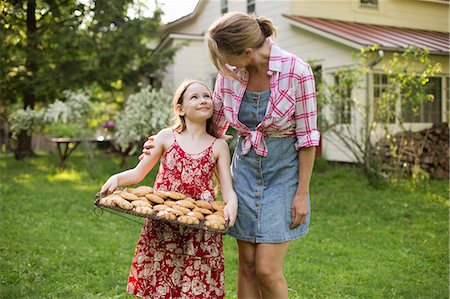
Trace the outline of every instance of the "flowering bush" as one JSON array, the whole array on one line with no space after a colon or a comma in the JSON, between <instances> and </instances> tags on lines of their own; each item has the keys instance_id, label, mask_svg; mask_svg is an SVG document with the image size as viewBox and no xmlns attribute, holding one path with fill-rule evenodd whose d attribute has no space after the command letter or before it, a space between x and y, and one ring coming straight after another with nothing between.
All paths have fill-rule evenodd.
<instances>
[{"instance_id":1,"label":"flowering bush","mask_svg":"<svg viewBox=\"0 0 450 299\"><path fill-rule=\"evenodd\" d=\"M52 137L74 137L89 134L88 131L87 117L92 109L92 105L90 101L91 95L84 91L64 91L63 94L68 99L64 102L58 99L47 107L37 110L27 107L27 109L20 109L11 114L9 118L10 129L15 137L23 131L29 135L46 130Z\"/></svg>"},{"instance_id":2,"label":"flowering bush","mask_svg":"<svg viewBox=\"0 0 450 299\"><path fill-rule=\"evenodd\" d=\"M162 89L156 90L149 87L145 87L138 92L129 96L126 102L125 110L118 114L116 125L115 141L123 153L129 150L129 154L133 154L137 148L143 146L140 142L148 136L155 134L160 130L168 125L171 114L171 97L165 93Z\"/></svg>"}]
</instances>

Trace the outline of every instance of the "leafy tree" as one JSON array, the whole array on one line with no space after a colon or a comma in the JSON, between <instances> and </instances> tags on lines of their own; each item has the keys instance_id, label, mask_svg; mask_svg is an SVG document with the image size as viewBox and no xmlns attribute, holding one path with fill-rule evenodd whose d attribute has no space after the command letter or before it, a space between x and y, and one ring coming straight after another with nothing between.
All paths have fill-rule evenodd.
<instances>
[{"instance_id":1,"label":"leafy tree","mask_svg":"<svg viewBox=\"0 0 450 299\"><path fill-rule=\"evenodd\" d=\"M395 127L405 131L403 114L407 111L418 112L421 103L433 100L433 96L427 92L427 84L430 77L440 70L440 65L431 61L427 50L423 50L416 48L410 48L401 53L394 53L391 59L383 64L384 73L389 74L387 88L381 92L376 101L371 101L368 92L365 94L357 91L367 90L370 76L373 72L372 67L379 62L382 57L382 53L376 45L368 48L363 48L356 57L356 65L339 69L334 74L334 84L329 84L322 80L317 97L319 106L324 108L319 121L321 131L326 132L337 139L344 145L344 149L364 170L369 182L376 184L380 182L380 178L385 177L380 168L379 156L375 155L373 144L380 136L391 136ZM327 138L327 141L332 142L333 138Z\"/></svg>"},{"instance_id":2,"label":"leafy tree","mask_svg":"<svg viewBox=\"0 0 450 299\"><path fill-rule=\"evenodd\" d=\"M126 87L136 87L139 79L164 67L174 54L175 49L171 49L152 55L148 45L151 39L159 39L162 10L156 9L153 17L147 18L137 16L134 20L127 16L127 10L136 3L132 0L108 1L44 0L11 0L1 2L0 7L2 15L0 22L1 29L0 38L3 46L0 56L0 79L1 101L3 106L16 102L22 103L24 109L34 109L36 105L50 102L57 98L64 99L63 90L84 88L94 83L105 90L122 90ZM19 136L16 158L32 155L31 146L31 137L23 131Z\"/></svg>"}]
</instances>

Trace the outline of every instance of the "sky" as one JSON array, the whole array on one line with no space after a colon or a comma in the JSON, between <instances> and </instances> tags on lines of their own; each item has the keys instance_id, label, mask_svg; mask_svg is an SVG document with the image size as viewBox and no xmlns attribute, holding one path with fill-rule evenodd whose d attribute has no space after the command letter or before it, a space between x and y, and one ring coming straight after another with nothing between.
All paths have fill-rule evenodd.
<instances>
[{"instance_id":1,"label":"sky","mask_svg":"<svg viewBox=\"0 0 450 299\"><path fill-rule=\"evenodd\" d=\"M164 13L162 20L165 23L171 22L183 16L190 14L194 10L198 0L157 0L158 4L161 6ZM141 7L142 11L145 16L151 16L153 10L155 6L155 0L146 0L142 1L145 5L145 7ZM128 13L129 15L133 15L133 13L130 9Z\"/></svg>"}]
</instances>

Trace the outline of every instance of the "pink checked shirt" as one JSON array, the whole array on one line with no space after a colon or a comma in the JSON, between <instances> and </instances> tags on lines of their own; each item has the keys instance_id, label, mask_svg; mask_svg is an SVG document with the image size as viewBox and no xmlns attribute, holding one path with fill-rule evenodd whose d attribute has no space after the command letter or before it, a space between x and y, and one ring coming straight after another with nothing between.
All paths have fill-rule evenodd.
<instances>
[{"instance_id":1,"label":"pink checked shirt","mask_svg":"<svg viewBox=\"0 0 450 299\"><path fill-rule=\"evenodd\" d=\"M316 124L317 114L314 79L312 71L309 65L294 55L280 49L272 40L268 68L268 73L270 77L270 87L271 93L266 113L261 123L252 131L238 120L239 108L248 83L248 72L244 69L235 72L242 80L226 79L219 73L217 77L214 92L214 120L218 130L219 136L225 133L229 125L234 127L244 139L242 145L242 155L247 154L253 146L257 154L263 156L267 156L267 148L264 140L264 136L279 137L298 137L295 145L297 150L302 147L318 146L320 137Z\"/></svg>"}]
</instances>

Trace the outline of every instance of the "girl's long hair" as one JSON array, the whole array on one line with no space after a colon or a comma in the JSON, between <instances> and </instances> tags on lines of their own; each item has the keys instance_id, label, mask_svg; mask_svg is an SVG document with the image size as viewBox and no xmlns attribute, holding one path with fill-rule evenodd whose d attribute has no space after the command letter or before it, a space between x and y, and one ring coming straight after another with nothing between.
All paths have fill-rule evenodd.
<instances>
[{"instance_id":1,"label":"girl's long hair","mask_svg":"<svg viewBox=\"0 0 450 299\"><path fill-rule=\"evenodd\" d=\"M240 55L248 48L254 49L259 48L263 45L266 38L275 34L276 30L271 20L264 17L258 17L239 12L232 12L222 16L209 27L206 39L208 47L208 51L211 61L218 71L225 77L232 77L238 79L237 75L230 69L226 65L224 55Z\"/></svg>"},{"instance_id":2,"label":"girl's long hair","mask_svg":"<svg viewBox=\"0 0 450 299\"><path fill-rule=\"evenodd\" d=\"M184 98L184 94L188 87L193 84L200 84L206 87L212 99L212 93L210 89L204 82L197 80L185 80L177 89L174 96L173 100L174 120L174 130L179 133L183 132L186 128L186 123L184 117L178 114L177 109L177 105L182 105ZM206 129L207 133L215 137L219 137L216 132L216 127L213 121L212 115L206 122Z\"/></svg>"}]
</instances>

